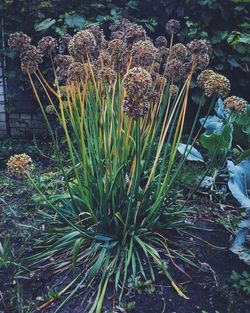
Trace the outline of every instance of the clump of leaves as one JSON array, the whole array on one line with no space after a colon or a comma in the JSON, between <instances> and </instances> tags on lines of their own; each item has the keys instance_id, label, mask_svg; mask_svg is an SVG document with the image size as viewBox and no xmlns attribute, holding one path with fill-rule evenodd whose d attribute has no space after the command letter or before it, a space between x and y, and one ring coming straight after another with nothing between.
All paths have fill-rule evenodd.
<instances>
[{"instance_id":1,"label":"clump of leaves","mask_svg":"<svg viewBox=\"0 0 250 313\"><path fill-rule=\"evenodd\" d=\"M239 293L245 293L247 296L250 295L250 273L246 271L244 271L241 273L235 272L237 271L232 271L230 278L232 284L232 288L236 290Z\"/></svg>"}]
</instances>

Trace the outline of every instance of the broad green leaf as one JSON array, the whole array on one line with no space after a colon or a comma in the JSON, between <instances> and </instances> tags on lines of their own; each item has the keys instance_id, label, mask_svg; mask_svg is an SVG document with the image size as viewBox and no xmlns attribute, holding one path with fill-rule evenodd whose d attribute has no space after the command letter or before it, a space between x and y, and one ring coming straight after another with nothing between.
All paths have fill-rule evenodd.
<instances>
[{"instance_id":1,"label":"broad green leaf","mask_svg":"<svg viewBox=\"0 0 250 313\"><path fill-rule=\"evenodd\" d=\"M37 31L41 31L46 30L56 23L56 20L54 19L48 18L38 24L35 25L35 30Z\"/></svg>"},{"instance_id":2,"label":"broad green leaf","mask_svg":"<svg viewBox=\"0 0 250 313\"><path fill-rule=\"evenodd\" d=\"M200 141L203 147L207 149L210 154L213 155L221 152L230 148L232 142L232 138L233 126L230 124L226 124L223 128L220 134L214 133L210 135L205 134L201 134Z\"/></svg>"},{"instance_id":3,"label":"broad green leaf","mask_svg":"<svg viewBox=\"0 0 250 313\"><path fill-rule=\"evenodd\" d=\"M82 29L85 24L86 24L86 20L81 16L77 14L72 15L66 14L65 19L65 23L70 27L75 29L76 28L80 29L81 27Z\"/></svg>"},{"instance_id":4,"label":"broad green leaf","mask_svg":"<svg viewBox=\"0 0 250 313\"><path fill-rule=\"evenodd\" d=\"M185 155L186 159L192 161L197 161L204 162L203 156L201 154L198 150L190 145L188 145L180 143L178 146L178 151L183 155Z\"/></svg>"}]
</instances>

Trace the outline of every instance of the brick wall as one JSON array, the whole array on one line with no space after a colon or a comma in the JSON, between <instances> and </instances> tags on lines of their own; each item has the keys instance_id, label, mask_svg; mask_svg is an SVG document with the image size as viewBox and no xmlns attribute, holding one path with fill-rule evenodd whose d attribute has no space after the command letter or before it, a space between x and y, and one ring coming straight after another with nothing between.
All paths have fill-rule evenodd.
<instances>
[{"instance_id":1,"label":"brick wall","mask_svg":"<svg viewBox=\"0 0 250 313\"><path fill-rule=\"evenodd\" d=\"M3 74L3 61L2 63L0 59L0 138L5 137L7 134L7 125L5 107L5 88Z\"/></svg>"}]
</instances>

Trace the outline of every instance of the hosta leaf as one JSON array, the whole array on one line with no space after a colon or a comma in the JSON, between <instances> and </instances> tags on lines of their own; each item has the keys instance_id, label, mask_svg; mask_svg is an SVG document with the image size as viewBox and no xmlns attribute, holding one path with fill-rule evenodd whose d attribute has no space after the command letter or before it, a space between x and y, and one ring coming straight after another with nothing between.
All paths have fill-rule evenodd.
<instances>
[{"instance_id":1,"label":"hosta leaf","mask_svg":"<svg viewBox=\"0 0 250 313\"><path fill-rule=\"evenodd\" d=\"M248 159L243 161L236 165L231 161L228 161L227 165L230 176L228 183L228 186L232 194L240 204L242 207L247 209L247 212L250 212L250 198L248 193L248 189L250 189L250 159Z\"/></svg>"},{"instance_id":2,"label":"hosta leaf","mask_svg":"<svg viewBox=\"0 0 250 313\"><path fill-rule=\"evenodd\" d=\"M233 128L231 124L226 124L222 129L222 130L219 134L217 133L211 133L213 134L209 135L206 133L201 135L200 140L200 141L204 148L206 148L211 155L213 155L222 151L230 148L232 141L232 136Z\"/></svg>"},{"instance_id":3,"label":"hosta leaf","mask_svg":"<svg viewBox=\"0 0 250 313\"><path fill-rule=\"evenodd\" d=\"M67 14L65 17L65 22L69 27L74 28L81 28L86 24L86 20L84 18L77 14L71 15Z\"/></svg>"},{"instance_id":4,"label":"hosta leaf","mask_svg":"<svg viewBox=\"0 0 250 313\"><path fill-rule=\"evenodd\" d=\"M192 161L197 161L204 162L203 156L201 154L198 150L190 145L188 145L180 143L178 146L178 151L183 155L185 155L186 159Z\"/></svg>"}]
</instances>

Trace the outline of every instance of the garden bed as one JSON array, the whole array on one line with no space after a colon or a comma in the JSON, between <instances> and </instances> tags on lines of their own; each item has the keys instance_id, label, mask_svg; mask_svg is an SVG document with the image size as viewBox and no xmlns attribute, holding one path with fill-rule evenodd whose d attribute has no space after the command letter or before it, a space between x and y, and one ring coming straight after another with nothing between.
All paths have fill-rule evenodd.
<instances>
[{"instance_id":1,"label":"garden bed","mask_svg":"<svg viewBox=\"0 0 250 313\"><path fill-rule=\"evenodd\" d=\"M202 313L209 312L246 312L250 304L248 296L234 286L231 277L233 271L240 273L250 270L239 258L228 250L233 235L225 229L222 224L226 226L237 216L237 209L232 205L224 206L210 200L207 193L198 191L188 203L188 207L196 212L192 220L188 221L194 223L198 229L187 230L187 234L179 240L181 251L192 251L193 260L200 268L194 268L179 260L174 261L179 269L174 266L170 259L165 259L173 276L189 300L180 297L165 278L159 273L155 283L140 283L140 272L136 282L131 282L126 290L123 301L124 309L118 307L111 283L107 291L103 312L133 312L137 313L148 312L156 313L165 312L188 313L198 312ZM0 269L0 312L8 313L21 312L39 312L38 307L42 305L52 296L56 299L44 308L43 312L54 313L57 305L65 299L67 292L57 299L57 293L72 280L72 270L55 276L49 271L40 271L28 276L26 270L20 272L20 266L13 264L23 257L33 254L46 225L46 219L35 204L35 192L25 180L9 178L3 165L1 172L0 196L5 202L0 204L0 241L9 236L8 252L10 264L4 264ZM93 300L94 284L93 289L81 287L79 291L59 312L68 313L88 312L89 305ZM42 156L34 145L27 143L26 146L36 159L36 166L35 175L38 177L55 170L55 166L46 156L47 150ZM185 187L177 183L176 187L182 194L186 192ZM192 165L188 164L184 172L193 173ZM11 142L11 147L15 146L15 142ZM183 274L181 270L186 272L189 276ZM180 177L180 181L187 178ZM41 210L46 213L46 208Z\"/></svg>"}]
</instances>

